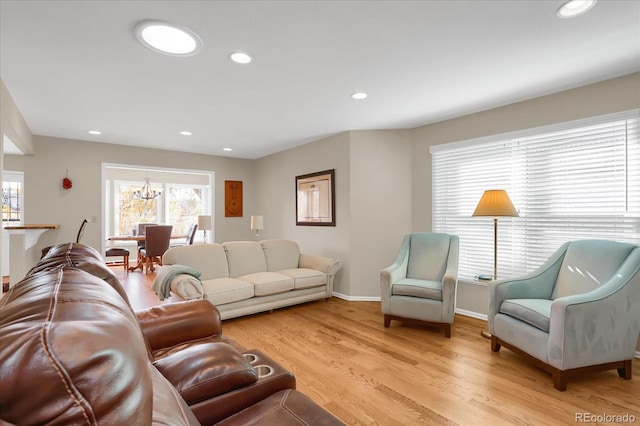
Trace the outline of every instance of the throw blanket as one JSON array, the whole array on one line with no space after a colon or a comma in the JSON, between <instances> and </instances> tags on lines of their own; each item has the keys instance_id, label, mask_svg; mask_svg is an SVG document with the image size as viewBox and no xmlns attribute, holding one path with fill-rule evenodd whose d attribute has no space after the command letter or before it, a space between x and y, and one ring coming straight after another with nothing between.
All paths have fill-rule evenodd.
<instances>
[{"instance_id":1,"label":"throw blanket","mask_svg":"<svg viewBox=\"0 0 640 426\"><path fill-rule=\"evenodd\" d=\"M199 280L201 276L201 272L187 266L175 264L177 265L165 265L158 269L157 275L152 285L151 289L159 296L160 300L164 300L169 297L171 288L171 281L177 276L183 274L187 274L192 276Z\"/></svg>"}]
</instances>

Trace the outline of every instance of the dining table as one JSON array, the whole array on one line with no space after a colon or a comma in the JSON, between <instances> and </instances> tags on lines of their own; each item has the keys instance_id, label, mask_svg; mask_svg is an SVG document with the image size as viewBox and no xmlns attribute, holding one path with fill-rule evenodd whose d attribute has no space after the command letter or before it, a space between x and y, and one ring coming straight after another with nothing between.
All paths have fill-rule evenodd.
<instances>
[{"instance_id":1,"label":"dining table","mask_svg":"<svg viewBox=\"0 0 640 426\"><path fill-rule=\"evenodd\" d=\"M129 241L142 242L146 240L146 236L144 235L129 235L111 236L106 239L109 241ZM144 263L139 251L138 249L137 256L137 261L136 265L129 267L129 271L134 271L138 269L143 270ZM186 239L188 235L171 235L170 239Z\"/></svg>"}]
</instances>

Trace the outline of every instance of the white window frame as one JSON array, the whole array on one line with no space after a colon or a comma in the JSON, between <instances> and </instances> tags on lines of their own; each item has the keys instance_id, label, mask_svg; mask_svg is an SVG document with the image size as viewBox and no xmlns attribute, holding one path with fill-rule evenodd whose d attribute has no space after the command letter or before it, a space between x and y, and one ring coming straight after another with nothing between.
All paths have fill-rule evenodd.
<instances>
[{"instance_id":1,"label":"white window frame","mask_svg":"<svg viewBox=\"0 0 640 426\"><path fill-rule=\"evenodd\" d=\"M471 217L484 189L506 189L520 214L521 218L499 217L498 222L498 279L530 273L552 254L563 242L576 239L610 239L640 244L640 144L638 132L640 109L520 131L431 147L433 166L433 205L432 226L433 232L449 232L460 236L460 279L471 281L476 274L493 274L493 218ZM611 203L616 206L607 211L609 201L602 203L607 209L594 208L591 212L585 202L580 207L589 214L580 213L580 222L573 221L572 212L547 214L533 211L537 207L527 186L531 184L532 174L527 175L526 163L535 161L537 145L527 141L536 140L537 144L545 143L536 138L560 132L569 132L587 127L617 122L630 119L633 125L624 129L625 145L623 157L626 164L616 177L627 188L611 187L621 189ZM608 149L598 140L589 149L605 158ZM546 236L534 236L532 228L548 227ZM612 149L622 149L609 140L615 139L608 136L601 141L612 144ZM540 162L540 170L554 170L548 164ZM592 183L593 193L604 186ZM589 170L599 173L593 166L584 166ZM464 168L456 169L456 163L465 164ZM611 172L607 171L606 179L611 179ZM550 178L547 185L553 185L554 179ZM534 148L528 151L527 142ZM535 199L539 205L543 199Z\"/></svg>"}]
</instances>

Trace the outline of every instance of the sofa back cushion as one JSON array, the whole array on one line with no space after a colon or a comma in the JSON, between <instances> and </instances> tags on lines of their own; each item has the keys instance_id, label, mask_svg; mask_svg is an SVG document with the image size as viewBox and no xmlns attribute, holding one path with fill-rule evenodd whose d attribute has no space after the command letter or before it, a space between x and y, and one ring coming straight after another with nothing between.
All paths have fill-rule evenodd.
<instances>
[{"instance_id":1,"label":"sofa back cushion","mask_svg":"<svg viewBox=\"0 0 640 426\"><path fill-rule=\"evenodd\" d=\"M229 271L225 249L221 244L198 244L196 245L182 246L171 248L165 252L162 258L164 265L185 265L201 272L201 280L206 280L220 278L229 278Z\"/></svg>"},{"instance_id":2,"label":"sofa back cushion","mask_svg":"<svg viewBox=\"0 0 640 426\"><path fill-rule=\"evenodd\" d=\"M0 302L0 380L5 390L0 397L0 418L13 424L151 424L153 388L149 368L150 363L142 333L131 308L108 283L90 274L75 268L61 267L35 274L16 284Z\"/></svg>"},{"instance_id":3,"label":"sofa back cushion","mask_svg":"<svg viewBox=\"0 0 640 426\"><path fill-rule=\"evenodd\" d=\"M411 235L411 239L409 245L409 256L407 272L407 278L418 279L432 281L441 281L446 270L449 253L450 243L450 235L442 233L416 233Z\"/></svg>"},{"instance_id":4,"label":"sofa back cushion","mask_svg":"<svg viewBox=\"0 0 640 426\"><path fill-rule=\"evenodd\" d=\"M636 246L632 244L601 240L581 240L572 242L568 245L552 295L552 299L589 292L599 287L610 279L630 254Z\"/></svg>"},{"instance_id":5,"label":"sofa back cushion","mask_svg":"<svg viewBox=\"0 0 640 426\"><path fill-rule=\"evenodd\" d=\"M46 255L42 257L38 263L28 271L26 277L52 269L67 266L71 266L89 273L105 281L113 287L128 304L128 297L122 285L114 272L105 264L102 256L92 247L79 243L62 243L50 247Z\"/></svg>"},{"instance_id":6,"label":"sofa back cushion","mask_svg":"<svg viewBox=\"0 0 640 426\"><path fill-rule=\"evenodd\" d=\"M300 248L296 242L289 240L265 240L260 242L263 250L267 265L267 270L271 272L275 272L290 269L295 269L299 267Z\"/></svg>"},{"instance_id":7,"label":"sofa back cushion","mask_svg":"<svg viewBox=\"0 0 640 426\"><path fill-rule=\"evenodd\" d=\"M229 276L233 278L254 273L263 272L267 272L267 266L265 256L261 244L253 241L235 241L223 243L224 248L226 252L229 271Z\"/></svg>"}]
</instances>

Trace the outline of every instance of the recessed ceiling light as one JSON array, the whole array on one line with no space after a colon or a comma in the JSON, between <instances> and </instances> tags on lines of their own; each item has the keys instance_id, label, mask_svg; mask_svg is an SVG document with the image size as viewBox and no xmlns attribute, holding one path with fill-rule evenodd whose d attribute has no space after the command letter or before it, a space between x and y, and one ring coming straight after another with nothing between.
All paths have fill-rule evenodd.
<instances>
[{"instance_id":1,"label":"recessed ceiling light","mask_svg":"<svg viewBox=\"0 0 640 426\"><path fill-rule=\"evenodd\" d=\"M101 131L93 130L89 130L88 133L94 135L100 135L102 132Z\"/></svg>"},{"instance_id":2,"label":"recessed ceiling light","mask_svg":"<svg viewBox=\"0 0 640 426\"><path fill-rule=\"evenodd\" d=\"M237 52L230 54L230 59L235 62L239 64L246 64L251 63L252 59L248 54L240 52Z\"/></svg>"},{"instance_id":3,"label":"recessed ceiling light","mask_svg":"<svg viewBox=\"0 0 640 426\"><path fill-rule=\"evenodd\" d=\"M228 152L232 151L232 148L223 148L224 151L230 151Z\"/></svg>"},{"instance_id":4,"label":"recessed ceiling light","mask_svg":"<svg viewBox=\"0 0 640 426\"><path fill-rule=\"evenodd\" d=\"M356 92L351 95L352 98L358 100L366 99L368 97L367 93L361 92Z\"/></svg>"},{"instance_id":5,"label":"recessed ceiling light","mask_svg":"<svg viewBox=\"0 0 640 426\"><path fill-rule=\"evenodd\" d=\"M192 134L192 132L188 131L181 131L180 134L186 136L191 136Z\"/></svg>"},{"instance_id":6,"label":"recessed ceiling light","mask_svg":"<svg viewBox=\"0 0 640 426\"><path fill-rule=\"evenodd\" d=\"M596 0L571 0L562 5L557 11L556 15L561 18L569 18L577 16L584 13L590 9L596 4Z\"/></svg>"},{"instance_id":7,"label":"recessed ceiling light","mask_svg":"<svg viewBox=\"0 0 640 426\"><path fill-rule=\"evenodd\" d=\"M188 29L167 22L154 20L146 20L137 24L134 31L137 39L145 46L160 53L177 56L188 56L197 53L202 47L202 42L199 37Z\"/></svg>"}]
</instances>

